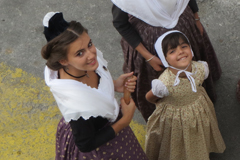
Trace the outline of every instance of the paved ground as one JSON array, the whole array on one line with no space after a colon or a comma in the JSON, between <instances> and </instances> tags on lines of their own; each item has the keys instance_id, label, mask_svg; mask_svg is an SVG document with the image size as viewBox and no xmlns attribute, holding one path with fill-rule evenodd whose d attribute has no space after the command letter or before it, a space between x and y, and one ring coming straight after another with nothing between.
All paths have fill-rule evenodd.
<instances>
[{"instance_id":1,"label":"paved ground","mask_svg":"<svg viewBox=\"0 0 240 160\"><path fill-rule=\"evenodd\" d=\"M62 0L43 0L39 1L35 0L0 0L0 69L1 73L0 78L0 95L1 99L0 104L0 160L10 159L11 160L50 160L54 159L54 136L56 128L60 115L53 98L44 83L43 78L43 70L45 62L40 55L41 48L46 42L43 35L42 19L45 14L50 11L60 11L64 13L65 19L69 21L73 19L81 21L84 26L89 29L89 33L95 44L104 54L104 56L109 62L109 68L114 78L121 74L123 61L121 48L119 44L120 37L113 27L111 21L111 4L110 0L106 1L92 0L70 0L66 1ZM239 49L240 4L240 0L198 0L200 11L201 20L208 32L209 36L218 55L223 71L221 79L217 82L216 87L218 94L218 100L215 105L217 115L220 129L227 146L225 153L211 155L211 160L240 160L240 105L235 96L237 80L240 78ZM144 144L144 129L145 123L137 111L133 122L131 125L142 145ZM122 95L118 93L118 98Z\"/></svg>"}]
</instances>

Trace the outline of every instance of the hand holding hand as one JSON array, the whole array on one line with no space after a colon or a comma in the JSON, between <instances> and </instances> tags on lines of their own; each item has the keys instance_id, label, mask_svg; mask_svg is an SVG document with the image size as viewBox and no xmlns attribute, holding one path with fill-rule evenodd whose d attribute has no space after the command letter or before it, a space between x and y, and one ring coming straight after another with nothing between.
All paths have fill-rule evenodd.
<instances>
[{"instance_id":1,"label":"hand holding hand","mask_svg":"<svg viewBox=\"0 0 240 160\"><path fill-rule=\"evenodd\" d=\"M133 75L133 72L131 72L129 73L123 74L116 80L114 82L115 91L119 92L123 92L125 86L129 92L134 92L136 84L137 77ZM132 77L128 79L124 85L124 83L125 79L129 77Z\"/></svg>"},{"instance_id":2,"label":"hand holding hand","mask_svg":"<svg viewBox=\"0 0 240 160\"><path fill-rule=\"evenodd\" d=\"M136 107L134 102L131 98L130 101L131 102L127 105L122 97L121 102L121 111L123 116L122 117L122 118L112 125L112 127L115 132L116 133L120 132L122 129L129 125L133 117Z\"/></svg>"},{"instance_id":3,"label":"hand holding hand","mask_svg":"<svg viewBox=\"0 0 240 160\"><path fill-rule=\"evenodd\" d=\"M128 104L127 105L122 97L121 102L121 111L123 115L122 119L123 118L126 122L126 123L130 123L133 117L136 107L134 102L133 99L130 99L130 103Z\"/></svg>"}]
</instances>

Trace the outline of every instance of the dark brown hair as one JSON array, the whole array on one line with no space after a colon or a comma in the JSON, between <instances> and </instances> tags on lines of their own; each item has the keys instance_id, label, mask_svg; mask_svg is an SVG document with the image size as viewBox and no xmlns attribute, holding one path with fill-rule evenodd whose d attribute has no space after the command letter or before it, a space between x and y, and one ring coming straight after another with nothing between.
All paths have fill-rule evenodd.
<instances>
[{"instance_id":1,"label":"dark brown hair","mask_svg":"<svg viewBox=\"0 0 240 160\"><path fill-rule=\"evenodd\" d=\"M169 34L163 39L162 44L162 50L164 54L165 58L166 56L166 55L169 49L175 48L179 45L179 41L180 39L184 41L183 42L189 45L190 45L188 40L182 33L178 32L174 32Z\"/></svg>"},{"instance_id":2,"label":"dark brown hair","mask_svg":"<svg viewBox=\"0 0 240 160\"><path fill-rule=\"evenodd\" d=\"M69 27L62 33L50 41L42 48L41 53L42 57L47 60L46 66L47 65L50 69L54 70L58 70L62 68L63 66L58 62L63 59L67 59L68 48L71 43L73 42L81 35L85 32L88 33L87 29L82 26L81 23L75 21L71 21L69 24Z\"/></svg>"}]
</instances>

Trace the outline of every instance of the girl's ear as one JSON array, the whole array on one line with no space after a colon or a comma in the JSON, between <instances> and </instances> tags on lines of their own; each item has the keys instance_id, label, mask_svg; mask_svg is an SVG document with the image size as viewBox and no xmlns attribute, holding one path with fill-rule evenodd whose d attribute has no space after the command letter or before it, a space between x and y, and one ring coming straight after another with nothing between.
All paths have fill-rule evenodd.
<instances>
[{"instance_id":1,"label":"girl's ear","mask_svg":"<svg viewBox=\"0 0 240 160\"><path fill-rule=\"evenodd\" d=\"M68 61L64 59L60 60L59 63L63 66L67 66L68 65Z\"/></svg>"}]
</instances>

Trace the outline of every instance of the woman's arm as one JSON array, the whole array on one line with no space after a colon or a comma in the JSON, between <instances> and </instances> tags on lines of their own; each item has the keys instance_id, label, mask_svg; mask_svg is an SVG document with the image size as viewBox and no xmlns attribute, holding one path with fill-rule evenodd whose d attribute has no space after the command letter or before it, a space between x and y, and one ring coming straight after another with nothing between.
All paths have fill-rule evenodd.
<instances>
[{"instance_id":1,"label":"woman's arm","mask_svg":"<svg viewBox=\"0 0 240 160\"><path fill-rule=\"evenodd\" d=\"M202 35L203 35L203 31L204 31L203 27L200 21L200 17L199 17L197 12L195 13L194 14L195 22L197 27L201 34Z\"/></svg>"},{"instance_id":2,"label":"woman's arm","mask_svg":"<svg viewBox=\"0 0 240 160\"><path fill-rule=\"evenodd\" d=\"M130 45L134 48L136 48L142 40L138 33L137 32L128 21L129 17L128 18L128 13L127 13L123 11L119 8L113 4L112 9L113 21L113 25L119 33L128 43Z\"/></svg>"},{"instance_id":3,"label":"woman's arm","mask_svg":"<svg viewBox=\"0 0 240 160\"><path fill-rule=\"evenodd\" d=\"M202 36L203 34L203 27L200 21L200 18L198 14L199 9L197 4L196 0L190 0L189 3L190 4L188 4L192 11L193 11L196 24L197 27L201 34Z\"/></svg>"},{"instance_id":4,"label":"woman's arm","mask_svg":"<svg viewBox=\"0 0 240 160\"><path fill-rule=\"evenodd\" d=\"M188 5L191 9L193 12L194 13L198 12L199 10L196 0L190 0L188 4Z\"/></svg>"},{"instance_id":5,"label":"woman's arm","mask_svg":"<svg viewBox=\"0 0 240 160\"><path fill-rule=\"evenodd\" d=\"M140 44L136 47L136 50L147 60L151 60L147 62L152 66L154 70L158 71L162 71L164 68L161 61L158 57L154 56L153 58L153 56L145 47L142 43L138 43Z\"/></svg>"},{"instance_id":6,"label":"woman's arm","mask_svg":"<svg viewBox=\"0 0 240 160\"><path fill-rule=\"evenodd\" d=\"M113 24L116 29L120 34L128 43L131 46L135 49L147 60L148 60L154 56L145 48L145 47L141 42L142 40L140 36L128 21L129 18L127 13L118 8L117 6L113 5L112 9L113 19ZM149 64L155 69L153 70L159 71L163 70L162 64L160 59L158 57L154 57L153 59L149 61Z\"/></svg>"}]
</instances>

